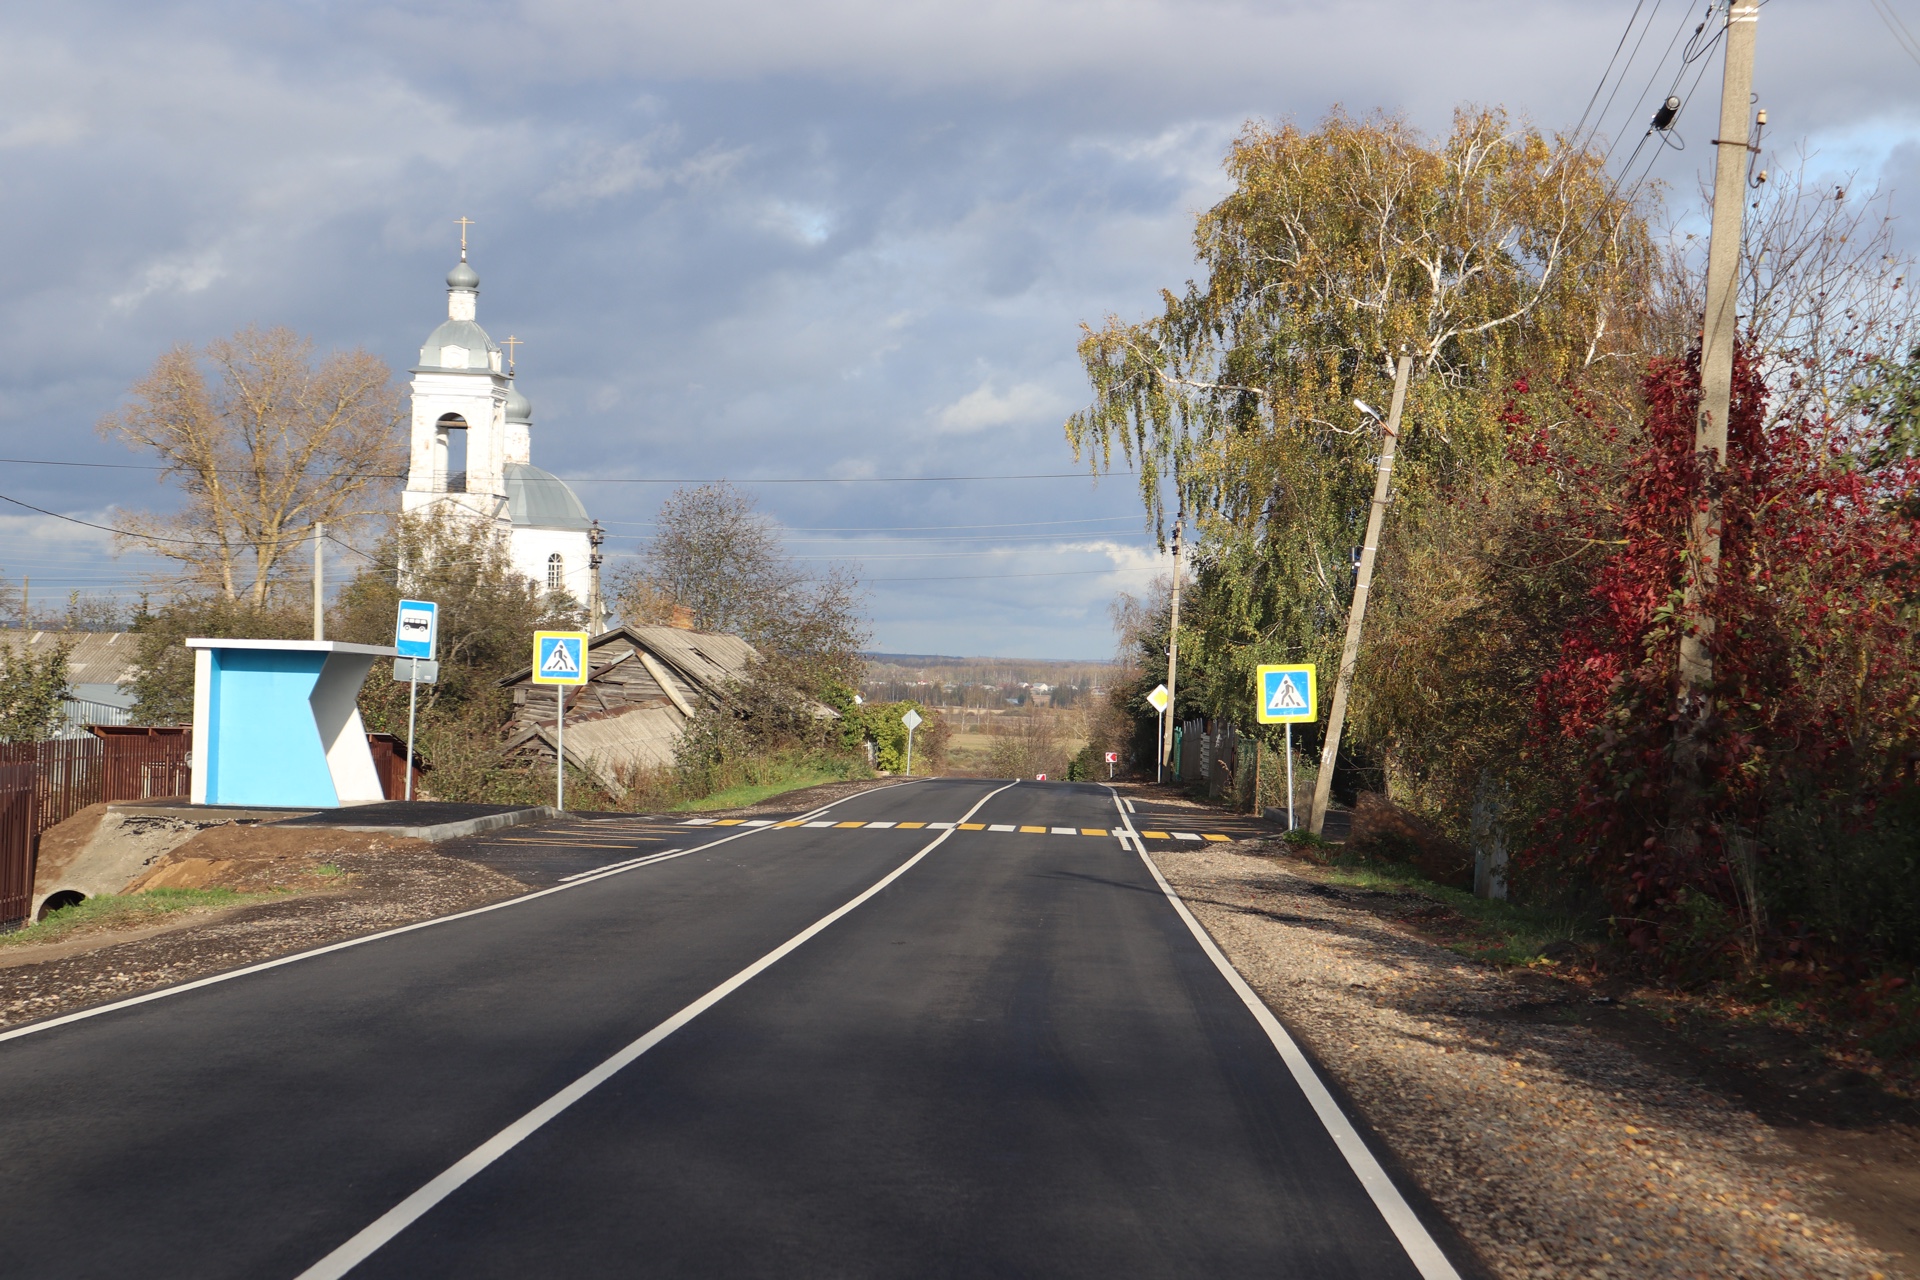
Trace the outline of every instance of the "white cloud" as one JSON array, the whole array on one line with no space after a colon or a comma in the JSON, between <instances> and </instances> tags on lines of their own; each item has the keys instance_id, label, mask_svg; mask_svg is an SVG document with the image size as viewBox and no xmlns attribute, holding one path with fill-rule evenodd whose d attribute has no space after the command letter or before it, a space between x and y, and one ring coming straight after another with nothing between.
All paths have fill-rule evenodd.
<instances>
[{"instance_id":1,"label":"white cloud","mask_svg":"<svg viewBox=\"0 0 1920 1280\"><path fill-rule=\"evenodd\" d=\"M227 274L221 252L215 248L194 254L170 257L151 264L141 272L138 284L112 297L109 304L117 311L130 311L151 296L163 293L196 294L206 290Z\"/></svg>"},{"instance_id":2,"label":"white cloud","mask_svg":"<svg viewBox=\"0 0 1920 1280\"><path fill-rule=\"evenodd\" d=\"M85 117L77 111L56 110L37 113L10 123L0 131L0 149L43 146L60 146L78 142L90 132Z\"/></svg>"},{"instance_id":3,"label":"white cloud","mask_svg":"<svg viewBox=\"0 0 1920 1280\"><path fill-rule=\"evenodd\" d=\"M1067 401L1042 386L1031 382L1016 384L1003 394L995 392L990 384L985 383L938 412L936 421L940 431L958 434L972 433L1014 423L1030 423L1063 413Z\"/></svg>"},{"instance_id":4,"label":"white cloud","mask_svg":"<svg viewBox=\"0 0 1920 1280\"><path fill-rule=\"evenodd\" d=\"M746 154L745 149L710 146L690 156L662 161L656 158L663 152L671 152L680 140L681 132L676 126L653 130L642 138L611 145L593 140L583 146L564 174L536 199L545 207L576 208L633 192L657 190L670 185L701 186L720 182L732 172Z\"/></svg>"}]
</instances>

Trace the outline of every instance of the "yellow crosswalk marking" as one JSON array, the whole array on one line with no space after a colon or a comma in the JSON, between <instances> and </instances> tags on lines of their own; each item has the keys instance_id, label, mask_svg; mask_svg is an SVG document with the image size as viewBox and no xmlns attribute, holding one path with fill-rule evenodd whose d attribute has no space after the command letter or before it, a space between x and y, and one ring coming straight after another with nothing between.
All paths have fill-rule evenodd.
<instances>
[{"instance_id":1,"label":"yellow crosswalk marking","mask_svg":"<svg viewBox=\"0 0 1920 1280\"><path fill-rule=\"evenodd\" d=\"M1142 836L1149 839L1168 839L1172 838L1166 832L1149 830L1138 833Z\"/></svg>"},{"instance_id":2,"label":"yellow crosswalk marking","mask_svg":"<svg viewBox=\"0 0 1920 1280\"><path fill-rule=\"evenodd\" d=\"M724 826L730 826L741 825L745 820L735 819L726 819L722 820L717 820L711 825Z\"/></svg>"},{"instance_id":3,"label":"yellow crosswalk marking","mask_svg":"<svg viewBox=\"0 0 1920 1280\"><path fill-rule=\"evenodd\" d=\"M1040 826L1021 826L1017 829L1022 833L1047 833L1047 828Z\"/></svg>"},{"instance_id":4,"label":"yellow crosswalk marking","mask_svg":"<svg viewBox=\"0 0 1920 1280\"><path fill-rule=\"evenodd\" d=\"M962 830L977 831L984 830L986 824L970 823L961 823L958 828Z\"/></svg>"},{"instance_id":5,"label":"yellow crosswalk marking","mask_svg":"<svg viewBox=\"0 0 1920 1280\"><path fill-rule=\"evenodd\" d=\"M928 824L921 822L904 822L897 824L897 829L921 829Z\"/></svg>"},{"instance_id":6,"label":"yellow crosswalk marking","mask_svg":"<svg viewBox=\"0 0 1920 1280\"><path fill-rule=\"evenodd\" d=\"M1205 834L1204 839L1211 842L1225 842L1230 841L1232 837L1221 834Z\"/></svg>"},{"instance_id":7,"label":"yellow crosswalk marking","mask_svg":"<svg viewBox=\"0 0 1920 1280\"><path fill-rule=\"evenodd\" d=\"M867 825L862 821L847 821L834 824L836 828L859 828Z\"/></svg>"},{"instance_id":8,"label":"yellow crosswalk marking","mask_svg":"<svg viewBox=\"0 0 1920 1280\"><path fill-rule=\"evenodd\" d=\"M1086 836L1097 836L1104 837L1110 833L1105 829L1100 829L1082 828L1079 833Z\"/></svg>"}]
</instances>

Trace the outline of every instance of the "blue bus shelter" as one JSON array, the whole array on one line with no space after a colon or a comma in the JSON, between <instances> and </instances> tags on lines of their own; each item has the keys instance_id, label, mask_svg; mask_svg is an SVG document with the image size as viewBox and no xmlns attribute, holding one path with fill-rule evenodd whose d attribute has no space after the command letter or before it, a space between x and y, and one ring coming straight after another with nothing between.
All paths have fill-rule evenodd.
<instances>
[{"instance_id":1,"label":"blue bus shelter","mask_svg":"<svg viewBox=\"0 0 1920 1280\"><path fill-rule=\"evenodd\" d=\"M193 803L330 808L385 799L356 701L375 660L397 656L396 648L338 642L193 638L184 643L195 652L195 691L190 794Z\"/></svg>"}]
</instances>

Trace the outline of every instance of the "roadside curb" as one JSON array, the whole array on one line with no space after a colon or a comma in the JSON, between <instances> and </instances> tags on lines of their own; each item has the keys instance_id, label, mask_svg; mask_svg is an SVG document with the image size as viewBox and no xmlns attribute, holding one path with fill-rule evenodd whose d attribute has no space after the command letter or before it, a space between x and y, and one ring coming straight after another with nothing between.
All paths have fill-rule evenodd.
<instances>
[{"instance_id":1,"label":"roadside curb","mask_svg":"<svg viewBox=\"0 0 1920 1280\"><path fill-rule=\"evenodd\" d=\"M565 816L561 811L550 806L537 806L448 822L422 826L327 824L326 829L342 831L375 832L431 842L438 842L507 827L549 820Z\"/></svg>"}]
</instances>

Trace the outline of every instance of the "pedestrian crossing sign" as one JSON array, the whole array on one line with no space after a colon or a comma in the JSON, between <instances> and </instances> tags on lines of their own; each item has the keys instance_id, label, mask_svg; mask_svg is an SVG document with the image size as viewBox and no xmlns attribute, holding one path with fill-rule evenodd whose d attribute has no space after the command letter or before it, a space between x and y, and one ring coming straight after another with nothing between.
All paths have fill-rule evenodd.
<instances>
[{"instance_id":1,"label":"pedestrian crossing sign","mask_svg":"<svg viewBox=\"0 0 1920 1280\"><path fill-rule=\"evenodd\" d=\"M587 681L586 647L589 639L587 632L562 631L535 631L532 683L552 685L584 685Z\"/></svg>"},{"instance_id":2,"label":"pedestrian crossing sign","mask_svg":"<svg viewBox=\"0 0 1920 1280\"><path fill-rule=\"evenodd\" d=\"M1259 699L1256 709L1258 721L1262 723L1312 722L1317 719L1317 690L1314 664L1292 665L1262 665L1257 668L1256 687Z\"/></svg>"}]
</instances>

